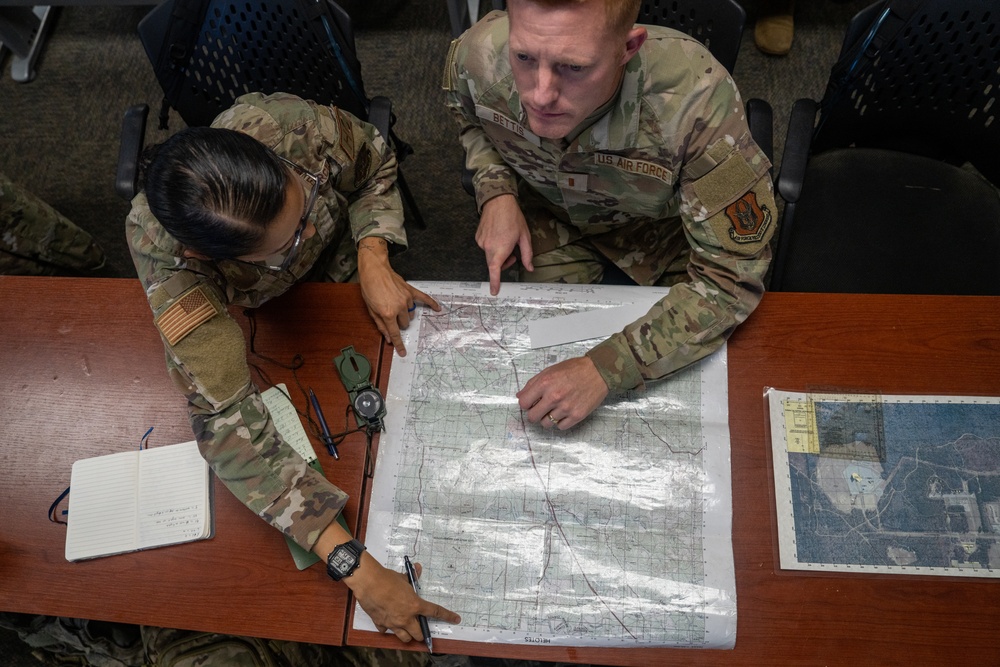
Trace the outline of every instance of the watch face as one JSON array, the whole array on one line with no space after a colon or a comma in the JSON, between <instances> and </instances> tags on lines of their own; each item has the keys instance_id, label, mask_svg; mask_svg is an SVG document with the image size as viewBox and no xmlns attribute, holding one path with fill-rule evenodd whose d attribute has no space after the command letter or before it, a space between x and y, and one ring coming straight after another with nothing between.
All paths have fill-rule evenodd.
<instances>
[{"instance_id":1,"label":"watch face","mask_svg":"<svg viewBox=\"0 0 1000 667\"><path fill-rule=\"evenodd\" d=\"M359 393L355 399L354 403L354 407L360 415L368 419L373 419L378 417L383 407L383 400L380 394L376 390L368 389Z\"/></svg>"},{"instance_id":2,"label":"watch face","mask_svg":"<svg viewBox=\"0 0 1000 667\"><path fill-rule=\"evenodd\" d=\"M360 559L360 555L355 553L346 545L341 545L336 547L329 557L327 562L329 574L335 579L343 578L351 574L358 563Z\"/></svg>"},{"instance_id":3,"label":"watch face","mask_svg":"<svg viewBox=\"0 0 1000 667\"><path fill-rule=\"evenodd\" d=\"M348 573L357 561L357 556L345 548L337 547L329 561L330 567L339 573L344 574Z\"/></svg>"}]
</instances>

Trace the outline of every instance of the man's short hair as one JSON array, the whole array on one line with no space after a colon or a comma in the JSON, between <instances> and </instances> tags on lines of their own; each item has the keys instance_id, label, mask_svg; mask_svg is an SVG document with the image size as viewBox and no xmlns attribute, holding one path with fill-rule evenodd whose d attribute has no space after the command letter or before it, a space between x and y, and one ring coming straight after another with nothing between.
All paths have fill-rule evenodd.
<instances>
[{"instance_id":1,"label":"man's short hair","mask_svg":"<svg viewBox=\"0 0 1000 667\"><path fill-rule=\"evenodd\" d=\"M599 2L604 5L609 27L613 32L624 34L633 26L638 16L641 0L520 0L526 2L530 2L540 5L551 7L573 4L582 4L586 2ZM510 10L510 3L508 3L508 13Z\"/></svg>"}]
</instances>

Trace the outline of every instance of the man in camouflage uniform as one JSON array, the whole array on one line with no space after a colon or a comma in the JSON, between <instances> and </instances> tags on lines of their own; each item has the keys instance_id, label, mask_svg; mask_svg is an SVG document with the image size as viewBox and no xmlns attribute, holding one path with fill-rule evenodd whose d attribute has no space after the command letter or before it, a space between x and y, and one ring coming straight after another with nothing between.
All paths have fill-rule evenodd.
<instances>
[{"instance_id":1,"label":"man in camouflage uniform","mask_svg":"<svg viewBox=\"0 0 1000 667\"><path fill-rule=\"evenodd\" d=\"M756 306L762 294L775 208L767 158L751 139L740 97L731 76L698 41L668 28L634 26L640 0L509 0L508 13L492 12L451 44L443 82L448 105L457 116L481 215L476 241L486 254L492 294L499 293L501 271L515 264L515 250L520 256L519 279L542 282L598 282L606 270L621 271L639 285L670 285L672 290L643 317L580 357L547 368L526 383L517 396L530 421L565 430L583 419L612 391L628 390L665 376L715 351Z\"/></svg>"},{"instance_id":2,"label":"man in camouflage uniform","mask_svg":"<svg viewBox=\"0 0 1000 667\"><path fill-rule=\"evenodd\" d=\"M241 328L228 314L228 305L254 307L286 291L299 280L315 277L346 281L357 271L369 310L381 330L395 340L417 301L437 308L435 301L407 284L388 265L388 246L405 246L401 200L395 184L396 164L393 152L374 127L334 107L326 107L286 94L249 94L215 119L212 126L244 132L292 163L304 193L311 192L317 178L322 184L300 244L293 252L291 230L283 253L297 252L286 268L273 269L264 262L209 258L183 246L162 227L149 208L145 192L136 195L126 225L128 243L165 346L169 374L188 399L192 425L201 451L221 480L250 509L301 546L323 558L352 537L335 521L348 496L305 462L278 434L249 373ZM457 615L416 597L403 574L388 571L364 551L359 569L344 580L380 629L390 629L404 642L421 637L416 616L421 614L455 622Z\"/></svg>"},{"instance_id":3,"label":"man in camouflage uniform","mask_svg":"<svg viewBox=\"0 0 1000 667\"><path fill-rule=\"evenodd\" d=\"M46 203L0 173L0 274L37 275L73 274L100 270L105 264L105 253L92 237Z\"/></svg>"}]
</instances>

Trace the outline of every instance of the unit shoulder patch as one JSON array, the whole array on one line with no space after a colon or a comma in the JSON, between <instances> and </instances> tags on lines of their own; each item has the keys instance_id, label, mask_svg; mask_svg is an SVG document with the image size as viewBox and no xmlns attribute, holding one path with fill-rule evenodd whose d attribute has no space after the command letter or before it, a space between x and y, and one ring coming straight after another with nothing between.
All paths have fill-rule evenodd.
<instances>
[{"instance_id":1,"label":"unit shoulder patch","mask_svg":"<svg viewBox=\"0 0 1000 667\"><path fill-rule=\"evenodd\" d=\"M755 190L751 190L708 219L708 223L715 235L719 244L727 251L740 255L751 255L757 253L770 240L774 230L773 212L768 197L761 198Z\"/></svg>"},{"instance_id":2,"label":"unit shoulder patch","mask_svg":"<svg viewBox=\"0 0 1000 667\"><path fill-rule=\"evenodd\" d=\"M762 240L771 223L771 212L766 206L762 206L758 203L755 191L749 191L742 197L725 208L725 212L731 223L729 234L730 239L739 244L756 243Z\"/></svg>"},{"instance_id":3,"label":"unit shoulder patch","mask_svg":"<svg viewBox=\"0 0 1000 667\"><path fill-rule=\"evenodd\" d=\"M354 187L359 188L370 178L371 174L373 161L371 151L367 143L363 143L358 153L356 159L355 164Z\"/></svg>"},{"instance_id":4,"label":"unit shoulder patch","mask_svg":"<svg viewBox=\"0 0 1000 667\"><path fill-rule=\"evenodd\" d=\"M729 205L721 212L712 217L710 221L723 247L727 250L740 254L752 254L758 251L761 246L769 241L773 230L772 212L769 206L759 203L757 193L751 190Z\"/></svg>"}]
</instances>

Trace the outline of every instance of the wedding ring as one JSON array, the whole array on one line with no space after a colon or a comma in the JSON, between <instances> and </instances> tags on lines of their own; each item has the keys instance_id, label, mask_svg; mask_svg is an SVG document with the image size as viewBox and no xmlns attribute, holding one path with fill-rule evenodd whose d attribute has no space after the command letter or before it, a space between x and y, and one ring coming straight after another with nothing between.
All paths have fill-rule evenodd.
<instances>
[{"instance_id":1,"label":"wedding ring","mask_svg":"<svg viewBox=\"0 0 1000 667\"><path fill-rule=\"evenodd\" d=\"M558 425L558 424L560 420L553 417L551 413L549 413L546 415L553 425Z\"/></svg>"},{"instance_id":2,"label":"wedding ring","mask_svg":"<svg viewBox=\"0 0 1000 667\"><path fill-rule=\"evenodd\" d=\"M408 312L414 312L416 308L416 307L415 303L414 305L408 308Z\"/></svg>"}]
</instances>

